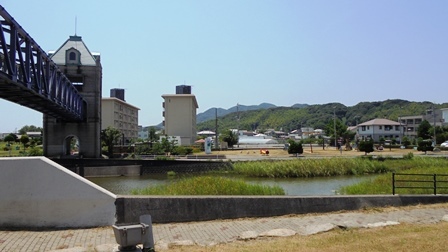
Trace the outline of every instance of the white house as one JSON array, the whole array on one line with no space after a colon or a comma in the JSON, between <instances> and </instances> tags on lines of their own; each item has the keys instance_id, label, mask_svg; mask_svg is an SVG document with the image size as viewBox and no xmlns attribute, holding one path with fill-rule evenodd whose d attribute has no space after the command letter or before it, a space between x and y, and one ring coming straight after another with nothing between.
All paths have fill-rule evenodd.
<instances>
[{"instance_id":1,"label":"white house","mask_svg":"<svg viewBox=\"0 0 448 252\"><path fill-rule=\"evenodd\" d=\"M372 139L377 143L381 138L388 139L395 139L398 141L400 141L403 135L403 126L398 122L386 119L378 118L371 120L357 125L357 130L358 136L360 140Z\"/></svg>"}]
</instances>

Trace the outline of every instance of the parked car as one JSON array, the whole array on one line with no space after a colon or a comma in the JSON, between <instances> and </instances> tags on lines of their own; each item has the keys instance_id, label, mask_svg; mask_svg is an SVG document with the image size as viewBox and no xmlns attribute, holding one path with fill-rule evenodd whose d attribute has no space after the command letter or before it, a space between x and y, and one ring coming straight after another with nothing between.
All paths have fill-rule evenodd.
<instances>
[{"instance_id":1,"label":"parked car","mask_svg":"<svg viewBox=\"0 0 448 252\"><path fill-rule=\"evenodd\" d=\"M444 142L439 146L446 148L448 148L448 141L446 141Z\"/></svg>"}]
</instances>

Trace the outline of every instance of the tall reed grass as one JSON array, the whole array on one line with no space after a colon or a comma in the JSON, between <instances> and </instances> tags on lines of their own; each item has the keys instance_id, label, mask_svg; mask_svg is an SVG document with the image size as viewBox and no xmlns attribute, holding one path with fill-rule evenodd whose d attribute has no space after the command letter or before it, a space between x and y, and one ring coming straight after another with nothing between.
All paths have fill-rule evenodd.
<instances>
[{"instance_id":1,"label":"tall reed grass","mask_svg":"<svg viewBox=\"0 0 448 252\"><path fill-rule=\"evenodd\" d=\"M279 186L268 186L256 184L250 184L238 179L233 179L216 176L200 176L196 177L190 177L178 180L165 185L161 185L139 189L134 189L131 193L135 195L285 195L285 191Z\"/></svg>"},{"instance_id":2,"label":"tall reed grass","mask_svg":"<svg viewBox=\"0 0 448 252\"><path fill-rule=\"evenodd\" d=\"M360 158L324 158L320 159L304 159L264 161L234 162L233 167L235 173L251 177L265 177L276 178L299 177L323 177L343 175L355 175L366 174L383 173L391 170L390 169L385 162L382 162Z\"/></svg>"}]
</instances>

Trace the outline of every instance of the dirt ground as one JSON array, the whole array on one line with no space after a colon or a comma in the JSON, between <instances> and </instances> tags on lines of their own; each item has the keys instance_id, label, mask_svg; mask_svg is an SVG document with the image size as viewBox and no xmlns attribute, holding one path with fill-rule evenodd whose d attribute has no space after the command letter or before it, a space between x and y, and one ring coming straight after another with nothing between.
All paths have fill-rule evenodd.
<instances>
[{"instance_id":1,"label":"dirt ground","mask_svg":"<svg viewBox=\"0 0 448 252\"><path fill-rule=\"evenodd\" d=\"M232 155L239 156L255 157L256 156L286 157L290 157L293 156L286 151L288 150L278 149L263 148L263 150L268 150L270 154L262 154L260 148L253 148L249 149L226 150L216 151L212 151L212 154L221 155L227 155L230 159ZM306 157L322 157L320 156L328 157L335 156L333 157L344 156L362 156L366 153L354 150L348 151L338 151L333 147L329 147L324 150L320 147L316 147L304 146L304 153L299 156ZM375 151L366 155L380 156L378 155L387 156L402 156L409 153L413 153L415 155L424 155L426 153L411 149L385 149L382 151ZM429 152L425 155L448 155L448 151L443 151L436 153Z\"/></svg>"}]
</instances>

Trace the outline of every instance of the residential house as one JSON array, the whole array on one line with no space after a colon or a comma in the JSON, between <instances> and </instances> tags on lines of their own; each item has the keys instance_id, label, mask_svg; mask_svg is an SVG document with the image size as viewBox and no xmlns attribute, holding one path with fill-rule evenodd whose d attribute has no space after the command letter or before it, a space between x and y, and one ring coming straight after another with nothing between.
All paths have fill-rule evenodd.
<instances>
[{"instance_id":1,"label":"residential house","mask_svg":"<svg viewBox=\"0 0 448 252\"><path fill-rule=\"evenodd\" d=\"M379 142L380 138L389 139L395 139L400 142L403 135L403 128L405 127L398 122L386 119L378 118L357 125L357 131L358 139L361 140L373 139L374 142Z\"/></svg>"}]
</instances>

